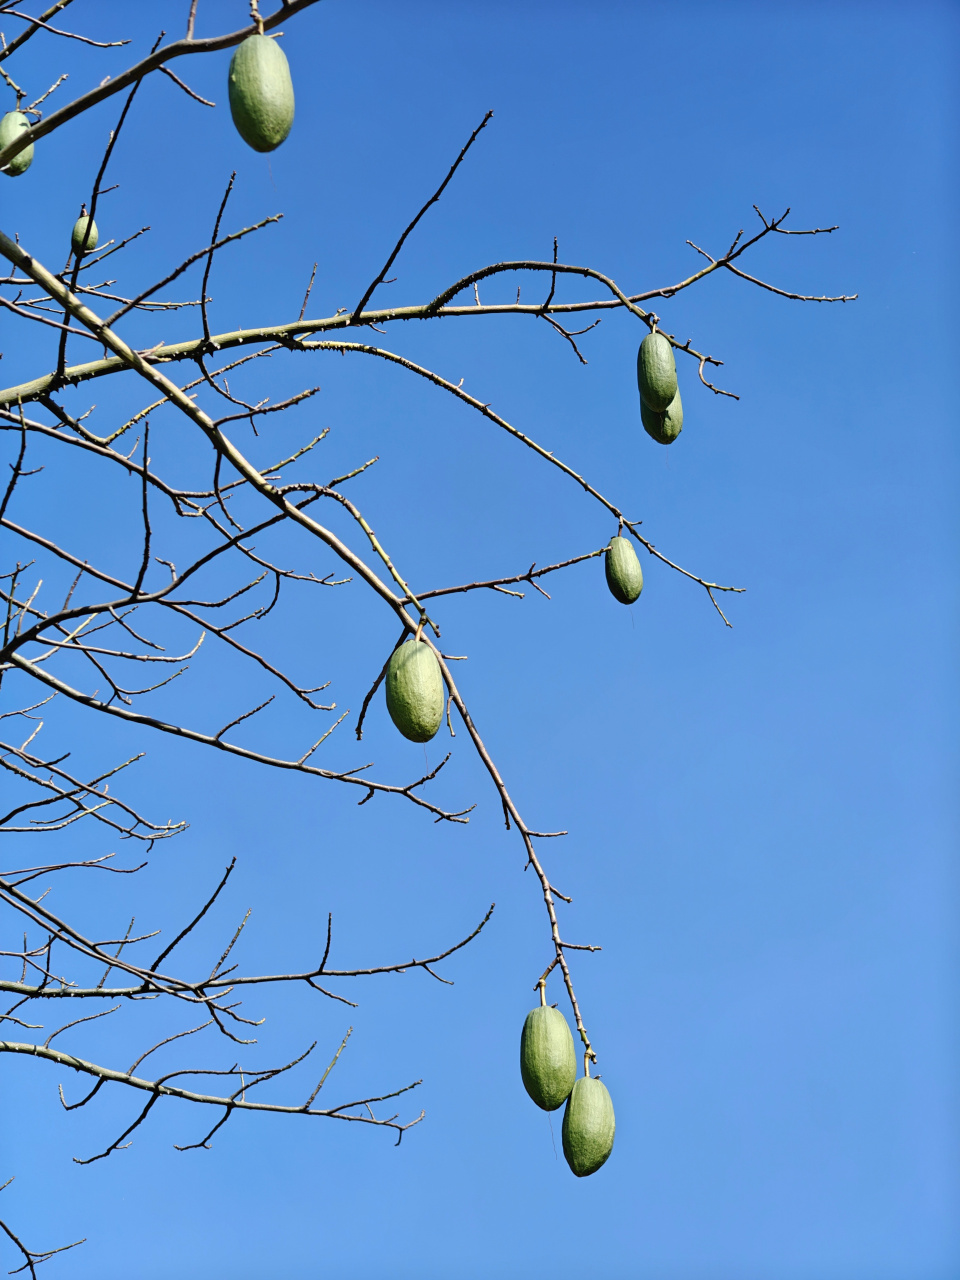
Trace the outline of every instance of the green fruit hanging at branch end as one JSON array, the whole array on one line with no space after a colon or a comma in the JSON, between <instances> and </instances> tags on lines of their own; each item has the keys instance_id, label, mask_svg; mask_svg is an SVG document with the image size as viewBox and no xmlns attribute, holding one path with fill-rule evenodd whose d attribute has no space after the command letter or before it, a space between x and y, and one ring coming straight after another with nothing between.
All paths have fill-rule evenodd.
<instances>
[{"instance_id":1,"label":"green fruit hanging at branch end","mask_svg":"<svg viewBox=\"0 0 960 1280\"><path fill-rule=\"evenodd\" d=\"M527 1016L521 1033L520 1064L522 1081L528 1094L539 1108L549 1111L556 1110L568 1097L576 1079L577 1064L574 1043L566 1018L558 1009L543 1005L533 1009Z\"/></svg>"},{"instance_id":2,"label":"green fruit hanging at branch end","mask_svg":"<svg viewBox=\"0 0 960 1280\"><path fill-rule=\"evenodd\" d=\"M639 391L642 403L655 412L664 413L677 393L677 377L672 345L663 334L655 331L647 335L640 344L637 360L637 374Z\"/></svg>"},{"instance_id":3,"label":"green fruit hanging at branch end","mask_svg":"<svg viewBox=\"0 0 960 1280\"><path fill-rule=\"evenodd\" d=\"M89 215L82 215L75 224L71 236L71 243L74 254L79 257L86 253L92 252L96 249L99 238L99 233L96 224Z\"/></svg>"},{"instance_id":4,"label":"green fruit hanging at branch end","mask_svg":"<svg viewBox=\"0 0 960 1280\"><path fill-rule=\"evenodd\" d=\"M651 409L641 400L641 421L647 433L660 444L669 445L678 437L683 425L683 412L680 394L678 390L664 413L659 413Z\"/></svg>"},{"instance_id":5,"label":"green fruit hanging at branch end","mask_svg":"<svg viewBox=\"0 0 960 1280\"><path fill-rule=\"evenodd\" d=\"M17 139L22 131L30 128L30 122L24 114L18 111L5 113L0 120L0 150L4 149L11 143ZM34 154L34 147L32 142L11 159L3 169L8 176L20 176L30 167Z\"/></svg>"},{"instance_id":6,"label":"green fruit hanging at branch end","mask_svg":"<svg viewBox=\"0 0 960 1280\"><path fill-rule=\"evenodd\" d=\"M616 536L610 541L605 556L605 574L608 587L612 595L622 604L629 605L635 602L640 596L643 586L642 570L631 540L622 536Z\"/></svg>"},{"instance_id":7,"label":"green fruit hanging at branch end","mask_svg":"<svg viewBox=\"0 0 960 1280\"><path fill-rule=\"evenodd\" d=\"M576 1080L567 1102L562 1127L562 1145L565 1158L573 1173L578 1177L585 1177L594 1173L606 1162L613 1148L615 1131L615 1119L613 1105L608 1091L600 1079L585 1077Z\"/></svg>"},{"instance_id":8,"label":"green fruit hanging at branch end","mask_svg":"<svg viewBox=\"0 0 960 1280\"><path fill-rule=\"evenodd\" d=\"M228 78L229 102L234 123L242 138L257 152L268 152L277 148L289 134L294 119L294 94L287 58L276 41L262 34L249 37L238 46L231 60Z\"/></svg>"},{"instance_id":9,"label":"green fruit hanging at branch end","mask_svg":"<svg viewBox=\"0 0 960 1280\"><path fill-rule=\"evenodd\" d=\"M408 640L394 651L388 663L385 685L387 707L394 724L407 739L420 743L430 740L436 733L442 721L445 700L442 674L435 655L429 645L420 640Z\"/></svg>"}]
</instances>

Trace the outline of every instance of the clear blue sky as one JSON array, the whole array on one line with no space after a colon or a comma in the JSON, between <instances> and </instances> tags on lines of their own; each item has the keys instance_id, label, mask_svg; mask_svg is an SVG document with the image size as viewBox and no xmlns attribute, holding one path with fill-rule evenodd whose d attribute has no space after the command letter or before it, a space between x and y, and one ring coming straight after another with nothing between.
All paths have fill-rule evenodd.
<instances>
[{"instance_id":1,"label":"clear blue sky","mask_svg":"<svg viewBox=\"0 0 960 1280\"><path fill-rule=\"evenodd\" d=\"M671 283L696 268L687 238L718 252L756 215L794 209L790 226L841 225L834 235L766 244L744 267L793 291L861 295L845 307L789 302L725 277L660 306L665 325L725 360L720 378L741 400L714 398L683 360L684 435L667 451L641 432L633 371L639 324L616 314L583 339L586 368L546 325L512 317L393 328L383 343L458 380L644 520L645 536L695 572L749 589L729 602L727 631L699 589L645 558L646 590L630 611L611 601L596 560L553 579L552 601L471 595L437 609L475 716L529 822L571 832L546 850L569 937L604 949L574 961L577 986L618 1116L616 1151L599 1175L576 1181L557 1157L559 1128L525 1098L516 1065L518 1033L549 951L541 900L462 732L439 797L479 807L468 828L441 827L382 799L359 810L340 790L256 771L65 711L51 734L95 764L148 748L133 794L154 814L191 820L177 847L156 850L142 885L78 885L77 911L112 922L138 897L144 928L184 919L231 854L241 863L218 929L255 907L243 960L251 967L308 963L334 910L336 961L373 964L452 943L498 901L485 935L442 969L452 988L415 973L342 989L358 1010L292 992L256 1006L271 1013L257 1061L278 1060L316 1036L331 1054L352 1021L355 1035L329 1086L342 1098L425 1078L407 1111L428 1114L396 1151L385 1134L324 1121L235 1117L207 1152L176 1153L208 1119L170 1102L127 1150L86 1169L71 1164L124 1127L138 1103L118 1093L77 1114L59 1111L56 1068L2 1060L4 1214L38 1244L90 1237L49 1276L202 1280L487 1280L951 1280L959 1274L957 962L957 6L945 3L442 3L329 0L288 25L298 115L289 141L268 160L239 141L226 108L227 53L177 64L217 111L188 102L168 80L146 85L119 148L99 227L106 238L153 225L126 270L141 284L204 244L227 175L239 170L230 228L283 209L285 221L224 257L212 280L215 328L295 318L312 262L319 262L312 312L349 308L488 107L497 113L453 185L406 248L383 298L418 303L467 270L504 258L549 256L600 268L630 292ZM272 394L320 382L323 393L276 431L276 450L328 426L320 478L382 455L354 495L414 585L435 586L523 570L600 546L616 530L580 492L464 407L393 369L326 355L276 365ZM384 610L354 594L302 594L265 638L355 712L397 629ZM116 99L42 144L26 177L3 183L0 226L56 267L118 108ZM130 51L97 51L39 38L15 66L39 93L68 62L76 94L182 23L188 3L79 0L80 30L133 36ZM254 699L242 673L208 653L185 703L194 722L217 725ZM378 699L362 746L332 742L324 764L377 759L380 776L411 777L424 752L397 738ZM52 472L50 522L68 519L94 552L112 541L111 502L83 502ZM78 1032L68 1048L122 1067L143 1043L136 1025ZM106 423L145 399L117 378L71 399ZM49 368L49 352L18 344L4 320L3 383ZM307 740L311 727L286 703L265 729L277 747ZM241 0L200 0L201 33L240 26ZM143 325L143 341L193 335L192 315ZM197 449L178 425L166 440L157 426L156 452ZM511 296L509 281L485 286L484 301Z\"/></svg>"}]
</instances>

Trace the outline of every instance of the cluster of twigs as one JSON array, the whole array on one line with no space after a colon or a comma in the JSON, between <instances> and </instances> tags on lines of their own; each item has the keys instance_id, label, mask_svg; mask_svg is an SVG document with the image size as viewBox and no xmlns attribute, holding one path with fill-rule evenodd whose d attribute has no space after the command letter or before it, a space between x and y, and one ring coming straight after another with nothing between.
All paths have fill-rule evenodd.
<instances>
[{"instance_id":1,"label":"cluster of twigs","mask_svg":"<svg viewBox=\"0 0 960 1280\"><path fill-rule=\"evenodd\" d=\"M14 688L14 705L0 719L26 731L4 733L0 764L25 796L0 817L0 830L20 835L59 833L83 820L148 848L181 832L183 822L154 823L109 791L111 779L139 756L87 779L64 768L65 756L39 752L40 711L56 699L261 764L360 789L360 805L380 795L408 801L438 822L465 823L472 808L446 808L426 793L446 762L408 783L372 778L372 764L340 769L316 764L317 752L347 716L328 723L307 748L282 757L238 741L235 734L275 698L243 710L217 730L162 717L147 708L151 696L183 676L202 643L214 642L250 664L311 712L329 716L336 706L316 698L328 685L309 686L245 638L245 628L279 608L293 583L333 590L359 579L393 612L402 639L415 634L434 648L448 691L447 720L456 711L497 792L507 827L515 826L540 887L549 923L549 963L537 986L559 967L582 1044L586 1072L597 1058L580 1011L568 962L569 952L600 948L565 940L555 901L571 901L550 882L537 842L565 833L534 830L520 814L455 682L426 603L454 593L491 590L522 598L524 583L543 593L543 578L603 553L600 547L537 569L415 592L344 487L365 473L376 457L326 481L284 478L310 464L324 432L278 460L255 464L225 428L293 408L316 393L315 385L279 402L246 400L231 391L227 375L275 352L341 352L389 361L458 399L568 477L648 553L703 588L727 625L717 595L743 589L713 582L677 564L639 532L639 523L561 459L448 378L383 347L349 336L402 321L518 314L548 323L584 359L566 315L623 309L651 330L661 319L642 305L670 298L721 270L798 301L847 301L789 293L741 270L742 255L771 234L821 235L834 227L796 231L758 211L761 228L714 257L690 277L628 296L609 275L553 258L500 262L472 271L424 303L384 308L370 305L408 237L446 188L491 117L487 113L439 185L404 231L352 311L306 319L312 276L297 320L277 325L213 333L206 293L216 254L275 222L280 214L221 235L233 177L216 214L210 240L155 282L123 290L99 268L145 231L144 227L54 271L40 263L18 239L0 232L0 253L11 269L0 281L0 307L56 339L50 369L0 391L0 426L12 446L9 476L0 497L0 526L23 549L0 579L4 616L0 661L0 687ZM477 936L491 913L464 939L429 958L352 970L330 968L331 929L320 962L299 972L249 976L228 962L246 922L244 918L206 975L187 977L172 969L172 954L201 924L227 883L233 864L191 921L152 960L144 950L153 933L93 939L26 887L66 871L135 873L140 867L115 867L108 856L19 867L0 876L1 900L28 926L22 945L0 953L20 967L20 977L0 980L13 1001L0 1020L33 1031L24 1011L56 1001L114 1001L113 1007L61 1024L41 1042L1 1041L0 1051L39 1057L94 1077L95 1084L69 1110L88 1104L107 1083L145 1092L149 1098L128 1128L87 1163L119 1149L162 1097L173 1096L222 1111L206 1136L180 1149L203 1147L237 1110L331 1117L403 1131L419 1121L379 1116L372 1109L416 1085L322 1109L315 1103L350 1033L302 1104L251 1101L251 1090L295 1068L315 1047L274 1069L180 1068L147 1078L134 1073L156 1051L209 1028L241 1046L253 1043L240 1032L259 1023L238 1012L237 993L245 986L296 982L349 1005L329 981L420 968L444 982L432 967ZM97 41L50 24L72 1L61 0L36 18L25 17L15 3L0 3L0 14L26 22L24 31L0 49L0 74L36 122L0 154L0 169L20 151L114 94L129 91L83 210L95 214L111 159L144 77L164 72L193 99L206 103L165 65L174 58L231 47L251 33L288 21L316 0L290 0L240 32L196 39L197 0L190 5L186 38L164 46L46 117L39 106L64 78L31 104L1 64L38 31L112 48L126 41ZM26 501L34 444L135 479L140 512L127 573L119 574L45 532L42 507ZM204 1021L154 1043L124 1071L86 1061L51 1045L63 1032L147 998L193 1005ZM161 473L150 457L150 416L172 408L205 440L206 474L188 488ZM63 403L63 390L129 371L147 385L148 403L123 422L95 432L91 410L75 416ZM254 538L281 525L323 544L343 566L343 575L300 573L258 550ZM201 334L176 343L137 348L121 335L126 318L186 309L199 312ZM506 273L532 273L545 279L540 302L483 304L479 284ZM56 602L46 600L33 565L38 557L61 567L71 584ZM335 534L319 517L325 503L336 503L354 521L360 551ZM559 302L556 292L565 275L594 281L604 295L592 301ZM703 386L727 396L704 372L723 362L668 333L672 346L694 359ZM189 562L177 565L162 543L171 524L194 534ZM169 297L166 291L193 266L203 273L197 298ZM206 1075L225 1077L224 1093L204 1094L171 1081ZM67 361L71 337L92 341L104 354L81 364ZM225 591L207 591L204 576L235 566L234 585ZM184 652L169 653L167 623L194 631ZM31 1253L5 1225L30 1272L54 1252ZM367 707L384 671L366 695L354 729L360 739ZM23 679L42 693L22 699ZM104 969L97 982L84 976L91 965ZM183 363L197 375L174 377Z\"/></svg>"},{"instance_id":2,"label":"cluster of twigs","mask_svg":"<svg viewBox=\"0 0 960 1280\"><path fill-rule=\"evenodd\" d=\"M238 996L246 987L300 984L332 1000L349 1005L354 1003L329 986L345 979L422 969L441 982L448 982L434 967L473 940L489 921L493 907L466 937L432 955L359 968L336 967L331 963L332 917L328 915L325 945L318 961L299 971L261 974L243 972L231 957L251 914L248 910L225 944L215 946L210 968L193 977L184 976L170 957L199 929L226 886L236 863L233 859L216 886L187 923L152 958L145 950L160 932L135 933L133 918L118 937L91 937L46 905L50 880L59 873L78 871L133 875L147 865L115 866L112 852L98 857L35 864L0 870L0 899L25 926L22 944L3 948L0 955L19 969L17 977L0 977L0 990L10 1002L0 1015L0 1022L25 1032L46 1032L41 1023L27 1019L28 1009L92 1002L111 1006L58 1023L44 1038L0 1040L0 1052L35 1057L92 1077L94 1086L73 1102L59 1089L62 1105L68 1112L88 1105L108 1083L147 1093L147 1101L129 1125L102 1150L75 1161L86 1165L122 1148L161 1098L173 1097L214 1108L220 1113L204 1136L177 1149L208 1148L211 1137L238 1111L255 1111L336 1119L394 1130L398 1143L405 1131L423 1119L423 1113L406 1120L373 1109L418 1087L419 1080L388 1092L322 1107L316 1100L348 1042L352 1027L304 1101L286 1104L250 1098L251 1090L294 1069L314 1052L316 1041L281 1066L244 1068L236 1062L223 1068L181 1067L147 1078L136 1071L148 1057L176 1042L211 1029L241 1047L257 1043L245 1030L263 1022L241 1014ZM56 695L50 695L39 703L0 715L0 720L28 726L25 737L7 732L0 743L0 767L20 789L20 801L0 816L0 832L24 836L61 832L81 821L98 823L118 838L138 842L143 852L185 830L183 821L153 822L109 789L114 778L142 758L139 754L91 779L78 777L64 767L64 758L39 754L35 744L44 724L40 714ZM181 1002L188 1017L202 1016L202 1022L157 1040L123 1070L88 1061L53 1045L54 1039L74 1028L117 1013L125 1006L157 998ZM22 1253L26 1270L62 1250L30 1252L7 1223L0 1226ZM211 1094L184 1086L203 1076L223 1077L228 1090ZM40 879L49 885L37 896L31 886Z\"/></svg>"}]
</instances>

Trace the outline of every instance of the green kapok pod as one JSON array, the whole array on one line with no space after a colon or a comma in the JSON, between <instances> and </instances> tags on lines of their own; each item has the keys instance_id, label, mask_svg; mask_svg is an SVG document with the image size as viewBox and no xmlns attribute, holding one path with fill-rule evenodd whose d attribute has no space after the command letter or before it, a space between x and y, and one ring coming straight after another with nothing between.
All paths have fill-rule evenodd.
<instances>
[{"instance_id":1,"label":"green kapok pod","mask_svg":"<svg viewBox=\"0 0 960 1280\"><path fill-rule=\"evenodd\" d=\"M622 604L629 605L635 602L640 596L643 586L643 576L641 566L632 542L628 537L616 536L610 541L605 556L605 574L608 587L612 595Z\"/></svg>"},{"instance_id":2,"label":"green kapok pod","mask_svg":"<svg viewBox=\"0 0 960 1280\"><path fill-rule=\"evenodd\" d=\"M528 1094L538 1107L548 1111L556 1110L568 1097L576 1079L577 1062L573 1039L566 1018L558 1009L542 1004L530 1011L525 1020L521 1034L520 1063L522 1081Z\"/></svg>"},{"instance_id":3,"label":"green kapok pod","mask_svg":"<svg viewBox=\"0 0 960 1280\"><path fill-rule=\"evenodd\" d=\"M249 37L238 46L231 60L228 77L229 102L233 121L242 138L257 152L268 152L277 148L288 136L294 119L294 93L287 58L277 41L259 33Z\"/></svg>"},{"instance_id":4,"label":"green kapok pod","mask_svg":"<svg viewBox=\"0 0 960 1280\"><path fill-rule=\"evenodd\" d=\"M19 136L23 130L30 128L30 122L24 114L18 111L5 113L0 120L0 150L4 149ZM34 147L31 143L10 160L3 170L9 176L21 176L30 166L34 156Z\"/></svg>"},{"instance_id":5,"label":"green kapok pod","mask_svg":"<svg viewBox=\"0 0 960 1280\"><path fill-rule=\"evenodd\" d=\"M426 742L435 735L441 724L445 702L443 679L436 657L429 645L422 641L410 639L398 647L392 654L388 664L385 682L387 708L395 725L404 736L414 742Z\"/></svg>"},{"instance_id":6,"label":"green kapok pod","mask_svg":"<svg viewBox=\"0 0 960 1280\"><path fill-rule=\"evenodd\" d=\"M99 233L95 221L88 215L82 215L75 224L71 236L71 244L74 254L78 257L85 253L93 252L96 248L99 240Z\"/></svg>"},{"instance_id":7,"label":"green kapok pod","mask_svg":"<svg viewBox=\"0 0 960 1280\"><path fill-rule=\"evenodd\" d=\"M562 1143L564 1155L571 1170L578 1177L585 1177L594 1173L606 1162L613 1148L615 1131L615 1119L612 1101L605 1085L598 1078L582 1077L576 1081L567 1101L562 1127Z\"/></svg>"},{"instance_id":8,"label":"green kapok pod","mask_svg":"<svg viewBox=\"0 0 960 1280\"><path fill-rule=\"evenodd\" d=\"M653 331L642 340L638 353L637 364L638 387L642 403L655 412L662 413L667 409L677 392L677 377L672 345L664 335Z\"/></svg>"},{"instance_id":9,"label":"green kapok pod","mask_svg":"<svg viewBox=\"0 0 960 1280\"><path fill-rule=\"evenodd\" d=\"M659 443L669 445L678 437L683 425L683 411L680 393L678 390L664 413L655 412L641 401L641 420L646 432Z\"/></svg>"}]
</instances>

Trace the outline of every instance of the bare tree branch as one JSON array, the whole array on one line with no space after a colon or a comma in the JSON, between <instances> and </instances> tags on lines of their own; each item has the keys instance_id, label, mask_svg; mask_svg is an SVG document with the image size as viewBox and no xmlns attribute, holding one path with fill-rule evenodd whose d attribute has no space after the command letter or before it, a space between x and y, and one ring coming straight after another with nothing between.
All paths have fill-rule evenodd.
<instances>
[{"instance_id":1,"label":"bare tree branch","mask_svg":"<svg viewBox=\"0 0 960 1280\"><path fill-rule=\"evenodd\" d=\"M406 240L421 219L433 204L439 201L442 194L478 136L493 116L493 111L487 111L482 121L473 132L451 167L443 181L403 232L380 272L367 288L360 301L354 309L354 318L361 316L364 308L378 286L382 283Z\"/></svg>"},{"instance_id":2,"label":"bare tree branch","mask_svg":"<svg viewBox=\"0 0 960 1280\"><path fill-rule=\"evenodd\" d=\"M0 151L0 167L4 166L29 144L48 134L149 74L174 58L197 53L207 53L233 47L257 31L256 23L241 30L225 35L203 39L186 38L153 52L147 57L118 75L106 81L20 134L17 139ZM264 29L269 30L314 4L319 0L282 0L282 8L262 21ZM6 52L12 52L12 45Z\"/></svg>"}]
</instances>

